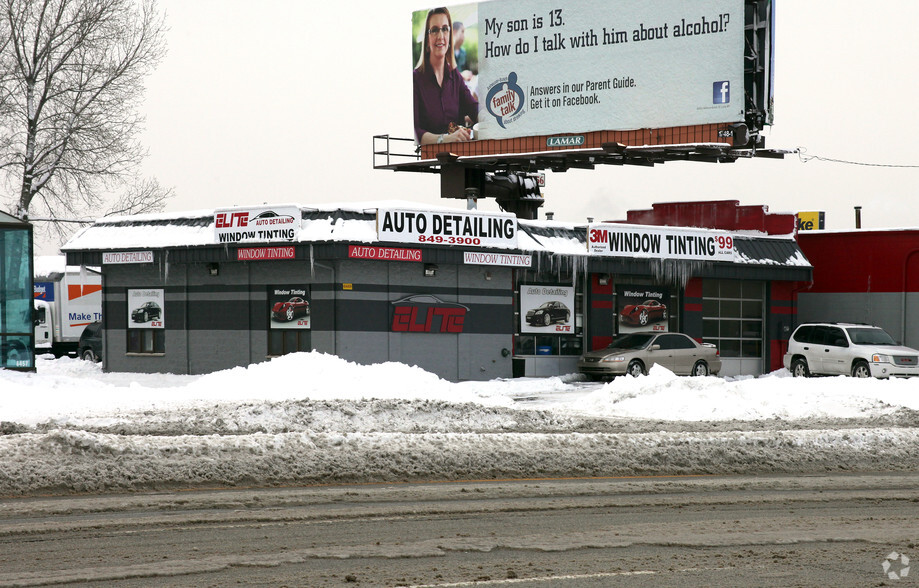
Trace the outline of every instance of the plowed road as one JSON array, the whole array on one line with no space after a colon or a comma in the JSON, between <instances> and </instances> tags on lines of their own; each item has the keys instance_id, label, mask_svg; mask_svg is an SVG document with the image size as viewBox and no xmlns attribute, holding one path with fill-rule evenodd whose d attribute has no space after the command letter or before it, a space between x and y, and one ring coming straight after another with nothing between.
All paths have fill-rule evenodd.
<instances>
[{"instance_id":1,"label":"plowed road","mask_svg":"<svg viewBox=\"0 0 919 588\"><path fill-rule=\"evenodd\" d=\"M0 498L0 586L35 586L77 583L92 586L434 586L595 587L624 586L907 586L919 581L919 565L910 576L902 556L919 558L919 473L900 474L727 477L682 477L463 482L190 491L107 496Z\"/></svg>"}]
</instances>

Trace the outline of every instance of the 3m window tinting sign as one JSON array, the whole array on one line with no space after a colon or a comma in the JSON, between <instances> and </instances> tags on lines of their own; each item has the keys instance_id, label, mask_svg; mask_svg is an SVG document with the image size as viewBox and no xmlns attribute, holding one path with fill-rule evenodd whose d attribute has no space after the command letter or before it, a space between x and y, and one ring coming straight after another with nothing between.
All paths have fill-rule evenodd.
<instances>
[{"instance_id":1,"label":"3m window tinting sign","mask_svg":"<svg viewBox=\"0 0 919 588\"><path fill-rule=\"evenodd\" d=\"M309 287L301 285L299 286L277 286L269 289L270 326L273 329L310 329L310 319L311 315Z\"/></svg>"},{"instance_id":2,"label":"3m window tinting sign","mask_svg":"<svg viewBox=\"0 0 919 588\"><path fill-rule=\"evenodd\" d=\"M639 225L613 224L588 224L588 253L592 255L711 261L734 261L735 254L733 234L723 231L700 229L677 229Z\"/></svg>"}]
</instances>

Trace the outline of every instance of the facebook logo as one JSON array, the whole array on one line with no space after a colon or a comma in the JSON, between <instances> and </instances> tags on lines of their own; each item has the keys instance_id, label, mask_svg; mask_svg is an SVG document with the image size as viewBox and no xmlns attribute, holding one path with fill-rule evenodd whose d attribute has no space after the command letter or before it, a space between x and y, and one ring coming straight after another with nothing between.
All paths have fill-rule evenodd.
<instances>
[{"instance_id":1,"label":"facebook logo","mask_svg":"<svg viewBox=\"0 0 919 588\"><path fill-rule=\"evenodd\" d=\"M713 104L726 104L730 103L730 81L719 81L713 83Z\"/></svg>"}]
</instances>

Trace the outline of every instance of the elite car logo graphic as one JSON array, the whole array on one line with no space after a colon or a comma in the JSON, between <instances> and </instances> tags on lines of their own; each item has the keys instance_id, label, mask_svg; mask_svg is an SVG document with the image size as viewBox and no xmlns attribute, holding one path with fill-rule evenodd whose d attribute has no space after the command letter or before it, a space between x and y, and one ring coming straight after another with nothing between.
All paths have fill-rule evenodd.
<instances>
[{"instance_id":1,"label":"elite car logo graphic","mask_svg":"<svg viewBox=\"0 0 919 588\"><path fill-rule=\"evenodd\" d=\"M726 104L730 103L730 81L718 81L713 83L713 104Z\"/></svg>"},{"instance_id":2,"label":"elite car logo graphic","mask_svg":"<svg viewBox=\"0 0 919 588\"><path fill-rule=\"evenodd\" d=\"M461 304L445 302L432 295L412 295L393 302L394 308L391 330L393 332L455 333L462 333L464 325L464 320L469 308Z\"/></svg>"},{"instance_id":3,"label":"elite car logo graphic","mask_svg":"<svg viewBox=\"0 0 919 588\"><path fill-rule=\"evenodd\" d=\"M495 117L497 122L502 128L506 128L505 124L513 122L522 115L525 101L525 96L523 90L517 83L517 76L516 72L511 72L506 79L500 79L491 85L486 96L485 104L488 112Z\"/></svg>"}]
</instances>

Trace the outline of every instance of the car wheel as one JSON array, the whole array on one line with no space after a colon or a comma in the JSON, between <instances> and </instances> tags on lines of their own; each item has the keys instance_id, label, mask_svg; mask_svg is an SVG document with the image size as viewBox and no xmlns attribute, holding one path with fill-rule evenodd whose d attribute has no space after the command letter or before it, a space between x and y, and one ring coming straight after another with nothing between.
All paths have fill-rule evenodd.
<instances>
[{"instance_id":1,"label":"car wheel","mask_svg":"<svg viewBox=\"0 0 919 588\"><path fill-rule=\"evenodd\" d=\"M543 315L543 322L544 326L549 326L551 323L551 316L547 313Z\"/></svg>"},{"instance_id":2,"label":"car wheel","mask_svg":"<svg viewBox=\"0 0 919 588\"><path fill-rule=\"evenodd\" d=\"M644 366L641 361L636 359L631 361L628 365L627 370L628 375L635 377L645 374Z\"/></svg>"},{"instance_id":3,"label":"car wheel","mask_svg":"<svg viewBox=\"0 0 919 588\"><path fill-rule=\"evenodd\" d=\"M862 378L866 378L871 377L871 374L869 366L867 362L863 360L858 360L854 365L851 372L852 377Z\"/></svg>"},{"instance_id":4,"label":"car wheel","mask_svg":"<svg viewBox=\"0 0 919 588\"><path fill-rule=\"evenodd\" d=\"M791 367L791 372L794 377L809 377L810 375L809 369L806 361L802 358L798 358L793 361Z\"/></svg>"},{"instance_id":5,"label":"car wheel","mask_svg":"<svg viewBox=\"0 0 919 588\"><path fill-rule=\"evenodd\" d=\"M293 320L294 316L294 311L292 307L290 307L286 309L286 319L289 321Z\"/></svg>"},{"instance_id":6,"label":"car wheel","mask_svg":"<svg viewBox=\"0 0 919 588\"><path fill-rule=\"evenodd\" d=\"M570 321L570 312L566 312L565 317L565 318L564 322L567 323Z\"/></svg>"},{"instance_id":7,"label":"car wheel","mask_svg":"<svg viewBox=\"0 0 919 588\"><path fill-rule=\"evenodd\" d=\"M82 352L81 357L84 361L88 361L95 362L99 361L99 359L91 348L87 348Z\"/></svg>"},{"instance_id":8,"label":"car wheel","mask_svg":"<svg viewBox=\"0 0 919 588\"><path fill-rule=\"evenodd\" d=\"M647 324L649 320L649 316L647 310L642 310L639 315L639 322L641 326L647 325Z\"/></svg>"},{"instance_id":9,"label":"car wheel","mask_svg":"<svg viewBox=\"0 0 919 588\"><path fill-rule=\"evenodd\" d=\"M709 376L709 369L707 363L704 361L700 360L695 363L692 371L692 375L697 376Z\"/></svg>"}]
</instances>

